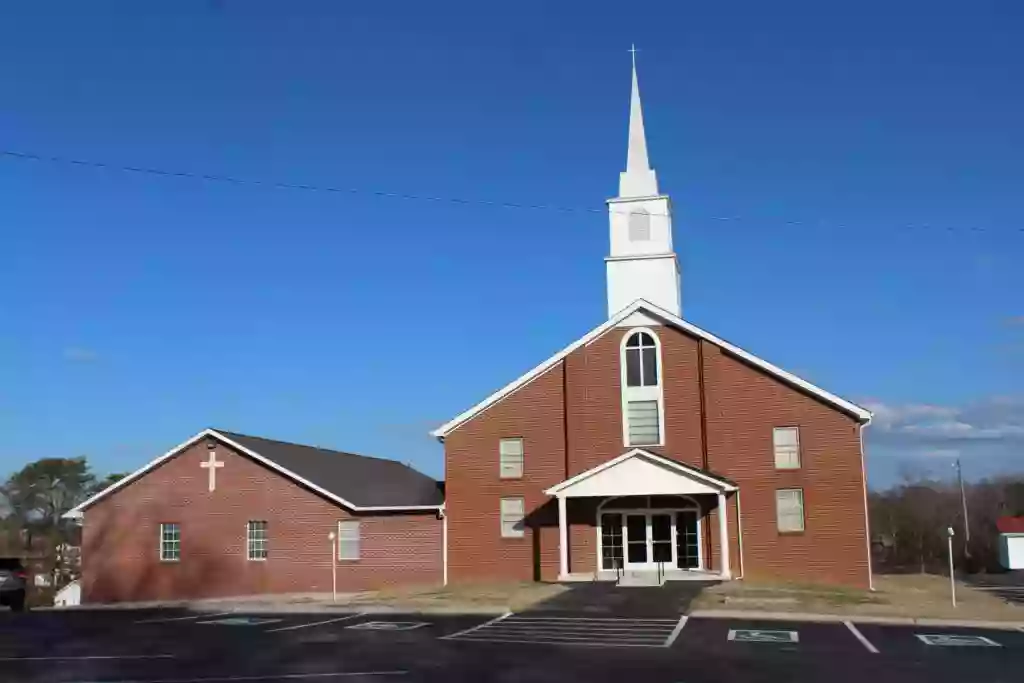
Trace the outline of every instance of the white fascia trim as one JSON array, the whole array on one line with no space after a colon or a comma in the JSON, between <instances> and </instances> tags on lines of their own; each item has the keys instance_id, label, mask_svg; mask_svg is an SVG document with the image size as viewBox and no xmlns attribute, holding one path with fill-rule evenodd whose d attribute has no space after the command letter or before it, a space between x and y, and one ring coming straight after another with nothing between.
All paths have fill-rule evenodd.
<instances>
[{"instance_id":1,"label":"white fascia trim","mask_svg":"<svg viewBox=\"0 0 1024 683\"><path fill-rule=\"evenodd\" d=\"M670 200L669 195L659 194L657 195L651 195L632 197L617 197L606 199L606 204L629 203L644 201L659 200Z\"/></svg>"},{"instance_id":2,"label":"white fascia trim","mask_svg":"<svg viewBox=\"0 0 1024 683\"><path fill-rule=\"evenodd\" d=\"M213 429L206 429L179 445L75 507L63 516L67 518L80 518L85 509L122 487L139 478L173 456L204 438L212 437L235 449L287 477L340 504L354 511L363 512L388 511L429 511L442 509L444 505L426 506L359 506L322 488L271 460L237 443Z\"/></svg>"},{"instance_id":3,"label":"white fascia trim","mask_svg":"<svg viewBox=\"0 0 1024 683\"><path fill-rule=\"evenodd\" d=\"M545 373L578 348L590 343L636 311L642 309L661 318L667 323L682 329L719 347L774 376L779 378L808 392L854 416L864 423L870 422L872 415L870 411L810 383L702 329L643 299L639 299L622 309L608 320L528 372L430 433L441 440L459 426L487 408Z\"/></svg>"},{"instance_id":4,"label":"white fascia trim","mask_svg":"<svg viewBox=\"0 0 1024 683\"><path fill-rule=\"evenodd\" d=\"M648 260L653 260L668 259L677 260L677 255L673 252L661 252L663 253L643 254L637 254L605 257L605 262L625 261Z\"/></svg>"},{"instance_id":5,"label":"white fascia trim","mask_svg":"<svg viewBox=\"0 0 1024 683\"><path fill-rule=\"evenodd\" d=\"M580 338L525 374L433 431L429 434L441 439L460 425L488 407L542 375L555 366L570 353L594 340L623 320L632 312L636 304L624 308L607 321Z\"/></svg>"},{"instance_id":6,"label":"white fascia trim","mask_svg":"<svg viewBox=\"0 0 1024 683\"><path fill-rule=\"evenodd\" d=\"M721 490L729 492L739 490L736 486L693 469L675 461L642 448L634 448L589 470L576 475L544 491L546 495L557 496L567 488L617 465L624 461L637 456L641 456L685 475L702 480Z\"/></svg>"}]
</instances>

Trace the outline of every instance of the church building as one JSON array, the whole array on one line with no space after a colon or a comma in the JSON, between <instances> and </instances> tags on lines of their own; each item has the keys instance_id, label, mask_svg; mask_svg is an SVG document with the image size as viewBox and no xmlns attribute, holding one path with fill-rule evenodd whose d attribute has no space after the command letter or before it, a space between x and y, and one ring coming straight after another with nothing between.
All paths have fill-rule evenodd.
<instances>
[{"instance_id":1,"label":"church building","mask_svg":"<svg viewBox=\"0 0 1024 683\"><path fill-rule=\"evenodd\" d=\"M546 360L432 432L445 446L448 580L604 580L647 585L688 578L750 578L833 583L865 588L871 585L862 431L872 418L869 411L796 376L682 318L681 277L673 240L671 203L650 167L636 69L633 65L626 171L620 174L618 196L608 200L610 227L606 264L608 319Z\"/></svg>"},{"instance_id":2,"label":"church building","mask_svg":"<svg viewBox=\"0 0 1024 683\"><path fill-rule=\"evenodd\" d=\"M82 600L89 603L277 593L345 592L393 585L505 580L596 581L655 586L669 580L753 578L871 587L862 433L871 413L682 318L680 269L673 242L672 207L650 167L636 70L633 66L626 170L620 174L618 196L608 200L607 320L433 432L444 445L445 480L442 484L402 463L213 429L199 432L67 513L83 522Z\"/></svg>"}]
</instances>

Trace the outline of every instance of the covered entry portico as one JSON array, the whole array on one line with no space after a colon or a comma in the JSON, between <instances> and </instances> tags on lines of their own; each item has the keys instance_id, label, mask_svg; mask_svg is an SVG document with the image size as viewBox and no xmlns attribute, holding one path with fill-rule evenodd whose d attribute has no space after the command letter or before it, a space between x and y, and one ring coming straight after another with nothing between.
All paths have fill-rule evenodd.
<instances>
[{"instance_id":1,"label":"covered entry portico","mask_svg":"<svg viewBox=\"0 0 1024 683\"><path fill-rule=\"evenodd\" d=\"M717 507L718 515L718 578L731 579L726 496L739 490L733 483L706 472L643 449L633 449L620 456L558 484L545 492L558 500L560 581L589 576L598 579L614 580L623 572L657 572L665 578L688 578L695 574L706 576L711 563L705 558L702 520L708 510ZM570 566L569 517L567 510L569 499L589 499L596 503L596 567Z\"/></svg>"}]
</instances>

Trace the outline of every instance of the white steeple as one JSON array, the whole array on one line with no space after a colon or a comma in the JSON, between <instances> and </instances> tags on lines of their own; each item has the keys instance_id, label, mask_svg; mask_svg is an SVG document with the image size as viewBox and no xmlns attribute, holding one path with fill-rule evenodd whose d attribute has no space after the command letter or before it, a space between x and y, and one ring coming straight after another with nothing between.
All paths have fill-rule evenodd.
<instances>
[{"instance_id":1,"label":"white steeple","mask_svg":"<svg viewBox=\"0 0 1024 683\"><path fill-rule=\"evenodd\" d=\"M636 49L631 48L633 59L629 130L626 170L620 174L619 196L608 200L610 215L610 253L606 260L608 299L608 313L610 317L640 297L677 315L681 315L679 267L672 243L671 205L668 196L659 194L655 170L650 169L635 60Z\"/></svg>"}]
</instances>

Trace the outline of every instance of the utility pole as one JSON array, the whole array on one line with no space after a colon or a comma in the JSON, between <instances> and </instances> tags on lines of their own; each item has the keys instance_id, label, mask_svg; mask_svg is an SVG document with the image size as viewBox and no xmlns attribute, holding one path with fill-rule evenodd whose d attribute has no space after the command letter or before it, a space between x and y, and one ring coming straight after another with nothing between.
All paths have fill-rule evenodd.
<instances>
[{"instance_id":1,"label":"utility pole","mask_svg":"<svg viewBox=\"0 0 1024 683\"><path fill-rule=\"evenodd\" d=\"M958 457L955 463L960 491L963 514L964 539L964 554L966 559L971 557L969 548L970 536L970 532L968 514L968 510L962 473L960 458Z\"/></svg>"}]
</instances>

